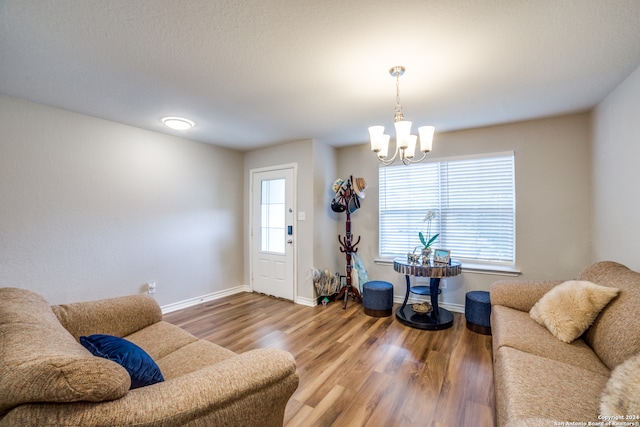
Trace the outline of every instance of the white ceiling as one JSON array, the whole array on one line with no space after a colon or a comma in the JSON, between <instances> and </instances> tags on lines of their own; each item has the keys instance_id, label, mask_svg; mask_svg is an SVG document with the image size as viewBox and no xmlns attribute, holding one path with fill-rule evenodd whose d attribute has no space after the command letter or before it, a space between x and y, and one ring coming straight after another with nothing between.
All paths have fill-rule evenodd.
<instances>
[{"instance_id":1,"label":"white ceiling","mask_svg":"<svg viewBox=\"0 0 640 427\"><path fill-rule=\"evenodd\" d=\"M588 110L605 96L640 64L640 0L137 0L0 0L0 92L34 101L151 130L181 135L163 127L159 118L169 115L186 116L197 123L185 136L190 139L243 150L308 137L336 146L364 143L368 140L367 127L374 124L392 125L396 83L387 71L393 65L404 65L408 70L400 80L400 93L406 119L417 125L434 124L439 132Z\"/></svg>"}]
</instances>

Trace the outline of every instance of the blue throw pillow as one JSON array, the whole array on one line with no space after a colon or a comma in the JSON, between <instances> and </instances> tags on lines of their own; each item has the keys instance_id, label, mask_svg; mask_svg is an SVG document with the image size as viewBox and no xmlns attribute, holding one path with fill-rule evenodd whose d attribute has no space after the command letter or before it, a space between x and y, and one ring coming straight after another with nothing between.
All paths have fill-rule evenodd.
<instances>
[{"instance_id":1,"label":"blue throw pillow","mask_svg":"<svg viewBox=\"0 0 640 427\"><path fill-rule=\"evenodd\" d=\"M162 374L158 366L148 354L138 346L131 342L119 337L101 334L95 334L93 335L80 337L80 343L86 348L95 356L102 357L115 362L124 367L128 372L131 378L131 389L142 387L164 381Z\"/></svg>"}]
</instances>

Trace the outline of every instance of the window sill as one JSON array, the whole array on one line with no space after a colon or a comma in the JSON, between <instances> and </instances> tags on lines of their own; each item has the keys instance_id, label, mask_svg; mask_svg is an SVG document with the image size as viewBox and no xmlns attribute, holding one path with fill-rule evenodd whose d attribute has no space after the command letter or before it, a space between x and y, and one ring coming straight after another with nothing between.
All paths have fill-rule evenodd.
<instances>
[{"instance_id":1,"label":"window sill","mask_svg":"<svg viewBox=\"0 0 640 427\"><path fill-rule=\"evenodd\" d=\"M505 276L518 276L522 274L520 270L515 267L468 263L462 262L462 271L467 273L480 274L500 275ZM393 266L393 259L383 258L374 259L374 264Z\"/></svg>"}]
</instances>

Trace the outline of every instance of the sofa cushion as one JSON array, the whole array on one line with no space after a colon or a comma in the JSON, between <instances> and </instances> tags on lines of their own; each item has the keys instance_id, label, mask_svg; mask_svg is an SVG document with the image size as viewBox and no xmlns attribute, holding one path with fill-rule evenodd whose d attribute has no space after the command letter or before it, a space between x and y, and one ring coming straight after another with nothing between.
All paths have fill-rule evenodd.
<instances>
[{"instance_id":1,"label":"sofa cushion","mask_svg":"<svg viewBox=\"0 0 640 427\"><path fill-rule=\"evenodd\" d=\"M131 389L147 386L164 381L161 371L153 359L142 349L133 343L122 338L103 334L95 334L87 337L83 336L80 337L80 343L86 348L95 356L111 360L119 364L125 368L131 377Z\"/></svg>"},{"instance_id":2,"label":"sofa cushion","mask_svg":"<svg viewBox=\"0 0 640 427\"><path fill-rule=\"evenodd\" d=\"M513 420L531 418L544 418L555 420L579 422L598 421L600 396L609 376L601 375L582 368L520 351L509 347L500 347L496 353L494 365L496 400L497 425L502 426Z\"/></svg>"},{"instance_id":3,"label":"sofa cushion","mask_svg":"<svg viewBox=\"0 0 640 427\"><path fill-rule=\"evenodd\" d=\"M560 280L553 280L541 281L510 279L512 280L502 280L494 282L491 286L490 293L491 304L504 306L526 312L529 312L536 302L546 294L550 290L564 281Z\"/></svg>"},{"instance_id":4,"label":"sofa cushion","mask_svg":"<svg viewBox=\"0 0 640 427\"><path fill-rule=\"evenodd\" d=\"M594 284L588 281L574 281L565 282L555 287L545 294L530 310L530 315L535 321L544 326L555 336L564 342L569 343L579 337L593 322L602 309L618 294L618 289Z\"/></svg>"},{"instance_id":5,"label":"sofa cushion","mask_svg":"<svg viewBox=\"0 0 640 427\"><path fill-rule=\"evenodd\" d=\"M605 307L585 334L584 339L594 350L609 369L613 369L640 351L640 316L638 316L638 304L640 300L640 273L634 271L621 264L609 261L604 261L587 266L578 276L578 280L588 280L600 285L613 287L621 289L619 295Z\"/></svg>"},{"instance_id":6,"label":"sofa cushion","mask_svg":"<svg viewBox=\"0 0 640 427\"><path fill-rule=\"evenodd\" d=\"M610 371L602 362L588 345L580 338L570 343L566 343L556 338L544 327L535 322L528 313L503 306L493 306L491 324L492 324L493 346L494 353L499 347L508 346L532 354L544 357L585 369L608 377Z\"/></svg>"},{"instance_id":7,"label":"sofa cushion","mask_svg":"<svg viewBox=\"0 0 640 427\"><path fill-rule=\"evenodd\" d=\"M198 340L183 347L156 361L167 379L175 378L217 363L223 360L236 356L236 353L210 342L202 340Z\"/></svg>"},{"instance_id":8,"label":"sofa cushion","mask_svg":"<svg viewBox=\"0 0 640 427\"><path fill-rule=\"evenodd\" d=\"M188 332L174 325L164 321L161 321L154 324L129 335L124 336L124 338L134 343L143 349L156 361L181 348L199 340Z\"/></svg>"},{"instance_id":9,"label":"sofa cushion","mask_svg":"<svg viewBox=\"0 0 640 427\"><path fill-rule=\"evenodd\" d=\"M618 415L623 417L631 415L640 415L640 352L620 365L614 369L602 395L600 406L601 415L612 416Z\"/></svg>"},{"instance_id":10,"label":"sofa cushion","mask_svg":"<svg viewBox=\"0 0 640 427\"><path fill-rule=\"evenodd\" d=\"M85 302L57 305L51 307L63 326L78 340L80 336L87 336L93 334L105 334L123 337L162 320L162 312L160 307L152 296L140 294Z\"/></svg>"},{"instance_id":11,"label":"sofa cushion","mask_svg":"<svg viewBox=\"0 0 640 427\"><path fill-rule=\"evenodd\" d=\"M0 340L2 347L0 354L0 414L23 403L32 402L60 402L89 401L94 402L117 399L125 395L129 389L130 379L126 370L116 363L93 356L75 340L71 334L60 324L47 301L39 295L28 290L13 288L0 288Z\"/></svg>"}]
</instances>

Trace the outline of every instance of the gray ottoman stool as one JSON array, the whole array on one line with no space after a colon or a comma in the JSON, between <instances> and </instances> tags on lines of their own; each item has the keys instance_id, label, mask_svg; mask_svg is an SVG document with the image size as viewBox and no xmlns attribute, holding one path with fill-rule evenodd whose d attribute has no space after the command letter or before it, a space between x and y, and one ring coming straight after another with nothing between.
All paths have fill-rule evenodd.
<instances>
[{"instance_id":1,"label":"gray ottoman stool","mask_svg":"<svg viewBox=\"0 0 640 427\"><path fill-rule=\"evenodd\" d=\"M362 297L364 309L364 313L373 317L384 317L392 315L393 301L393 286L391 283L383 281L371 281L363 284L363 293Z\"/></svg>"},{"instance_id":2,"label":"gray ottoman stool","mask_svg":"<svg viewBox=\"0 0 640 427\"><path fill-rule=\"evenodd\" d=\"M491 335L490 315L491 311L490 293L485 291L471 291L466 293L465 304L465 309L466 325L468 329L474 332L486 335Z\"/></svg>"}]
</instances>

